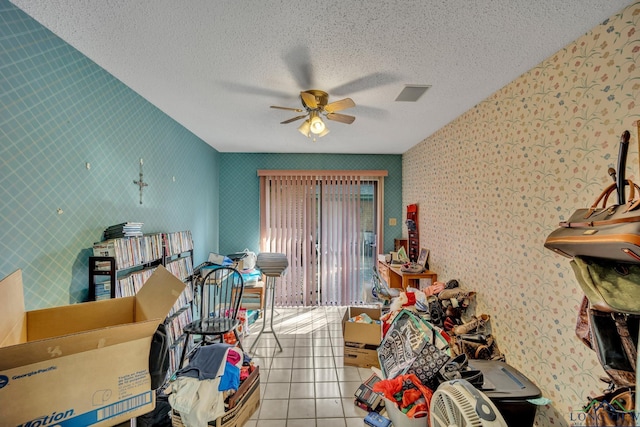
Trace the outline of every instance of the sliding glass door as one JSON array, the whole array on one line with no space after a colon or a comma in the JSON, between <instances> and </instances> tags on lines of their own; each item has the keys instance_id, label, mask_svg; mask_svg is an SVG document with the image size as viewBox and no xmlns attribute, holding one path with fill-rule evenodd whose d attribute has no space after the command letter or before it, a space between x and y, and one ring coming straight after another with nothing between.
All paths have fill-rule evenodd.
<instances>
[{"instance_id":1,"label":"sliding glass door","mask_svg":"<svg viewBox=\"0 0 640 427\"><path fill-rule=\"evenodd\" d=\"M276 305L283 306L314 305L343 305L360 303L363 299L363 285L370 281L378 242L381 237L382 185L386 171L367 171L366 175L351 170L338 174L332 171L310 172L306 175L297 170L293 176L279 171L261 171L261 251L285 253L291 265L276 290Z\"/></svg>"}]
</instances>

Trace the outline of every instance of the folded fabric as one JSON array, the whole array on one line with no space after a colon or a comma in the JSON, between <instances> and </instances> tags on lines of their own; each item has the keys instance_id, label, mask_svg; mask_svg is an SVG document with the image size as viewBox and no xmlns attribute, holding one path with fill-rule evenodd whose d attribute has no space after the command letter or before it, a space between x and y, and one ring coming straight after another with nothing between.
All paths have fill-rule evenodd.
<instances>
[{"instance_id":1,"label":"folded fabric","mask_svg":"<svg viewBox=\"0 0 640 427\"><path fill-rule=\"evenodd\" d=\"M242 362L243 357L242 356L238 351L229 351L227 355L227 357L226 361L234 365L238 365L239 362Z\"/></svg>"},{"instance_id":2,"label":"folded fabric","mask_svg":"<svg viewBox=\"0 0 640 427\"><path fill-rule=\"evenodd\" d=\"M212 379L221 376L224 371L225 364L229 350L232 346L225 343L217 343L198 347L190 358L188 365L177 372L176 375L197 378L201 380Z\"/></svg>"},{"instance_id":3,"label":"folded fabric","mask_svg":"<svg viewBox=\"0 0 640 427\"><path fill-rule=\"evenodd\" d=\"M373 323L373 320L366 313L362 313L362 314L356 316L348 320L351 322L360 323L365 323L369 324Z\"/></svg>"},{"instance_id":4,"label":"folded fabric","mask_svg":"<svg viewBox=\"0 0 640 427\"><path fill-rule=\"evenodd\" d=\"M249 377L251 371L250 370L250 366L242 366L240 369L240 381L244 381L245 379Z\"/></svg>"},{"instance_id":5,"label":"folded fabric","mask_svg":"<svg viewBox=\"0 0 640 427\"><path fill-rule=\"evenodd\" d=\"M421 391L417 389L407 389L402 395L402 397L401 408L405 408L414 403L418 400L423 397Z\"/></svg>"},{"instance_id":6,"label":"folded fabric","mask_svg":"<svg viewBox=\"0 0 640 427\"><path fill-rule=\"evenodd\" d=\"M411 306L416 304L416 296L414 292L407 292L406 294L407 298L407 302L402 305L404 306Z\"/></svg>"},{"instance_id":7,"label":"folded fabric","mask_svg":"<svg viewBox=\"0 0 640 427\"><path fill-rule=\"evenodd\" d=\"M224 373L220 379L220 383L218 389L219 391L236 390L238 389L240 382L240 368L228 362L226 364Z\"/></svg>"},{"instance_id":8,"label":"folded fabric","mask_svg":"<svg viewBox=\"0 0 640 427\"><path fill-rule=\"evenodd\" d=\"M171 385L171 393L169 396L169 402L172 408L180 412L189 413L195 404L198 389L200 385L199 380L195 378L185 377L179 377Z\"/></svg>"},{"instance_id":9,"label":"folded fabric","mask_svg":"<svg viewBox=\"0 0 640 427\"><path fill-rule=\"evenodd\" d=\"M169 402L173 409L180 413L181 420L185 427L200 427L208 425L208 422L214 420L223 415L225 411L223 394L218 391L220 378L204 380L188 377L179 377L172 385L173 392L169 395Z\"/></svg>"}]
</instances>

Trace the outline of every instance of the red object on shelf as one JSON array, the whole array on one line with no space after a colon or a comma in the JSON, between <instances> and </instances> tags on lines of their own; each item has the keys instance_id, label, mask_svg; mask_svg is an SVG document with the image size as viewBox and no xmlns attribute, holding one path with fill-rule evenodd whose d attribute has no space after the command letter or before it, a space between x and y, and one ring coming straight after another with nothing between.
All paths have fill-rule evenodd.
<instances>
[{"instance_id":1,"label":"red object on shelf","mask_svg":"<svg viewBox=\"0 0 640 427\"><path fill-rule=\"evenodd\" d=\"M408 254L409 258L412 262L416 262L419 256L420 247L419 244L418 216L418 204L411 204L407 206L407 222L412 221L414 226L415 227L408 227Z\"/></svg>"}]
</instances>

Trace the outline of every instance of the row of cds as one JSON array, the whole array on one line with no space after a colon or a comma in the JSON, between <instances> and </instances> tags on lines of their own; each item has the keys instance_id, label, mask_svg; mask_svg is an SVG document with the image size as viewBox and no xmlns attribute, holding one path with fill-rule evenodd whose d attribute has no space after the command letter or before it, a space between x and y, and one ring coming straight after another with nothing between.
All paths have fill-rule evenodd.
<instances>
[{"instance_id":1,"label":"row of cds","mask_svg":"<svg viewBox=\"0 0 640 427\"><path fill-rule=\"evenodd\" d=\"M162 258L163 250L163 235L160 233L134 237L113 239L101 242L94 243L93 248L93 256L110 257L115 258L117 270L125 269L151 262Z\"/></svg>"},{"instance_id":2,"label":"row of cds","mask_svg":"<svg viewBox=\"0 0 640 427\"><path fill-rule=\"evenodd\" d=\"M192 322L193 318L191 310L184 310L174 317L166 324L168 333L170 340L171 346L175 344L181 336L184 327L188 324Z\"/></svg>"},{"instance_id":3,"label":"row of cds","mask_svg":"<svg viewBox=\"0 0 640 427\"><path fill-rule=\"evenodd\" d=\"M93 256L112 257L116 259L116 269L121 270L152 262L161 259L163 255L168 256L184 253L193 249L193 244L190 231L181 231L183 232L149 234L138 237L127 237L112 239L94 243L93 248ZM192 270L188 275L193 274Z\"/></svg>"},{"instance_id":4,"label":"row of cds","mask_svg":"<svg viewBox=\"0 0 640 427\"><path fill-rule=\"evenodd\" d=\"M168 373L169 375L177 370L179 366L180 360L185 343L185 337L183 337L171 347L169 349L169 368ZM190 344L188 348L194 347ZM193 340L191 337L190 339L191 343Z\"/></svg>"},{"instance_id":5,"label":"row of cds","mask_svg":"<svg viewBox=\"0 0 640 427\"><path fill-rule=\"evenodd\" d=\"M189 251L193 249L193 243L191 231L187 230L189 231L176 232L164 234L165 238L165 255L169 256Z\"/></svg>"},{"instance_id":6,"label":"row of cds","mask_svg":"<svg viewBox=\"0 0 640 427\"><path fill-rule=\"evenodd\" d=\"M193 264L190 257L185 257L181 258L178 258L172 261L168 262L165 267L173 274L178 278L184 281L189 277L193 275L194 270L193 268Z\"/></svg>"},{"instance_id":7,"label":"row of cds","mask_svg":"<svg viewBox=\"0 0 640 427\"><path fill-rule=\"evenodd\" d=\"M125 297L134 296L142 287L145 282L152 274L155 268L149 268L132 273L120 278L116 282L116 289L115 291L116 297Z\"/></svg>"},{"instance_id":8,"label":"row of cds","mask_svg":"<svg viewBox=\"0 0 640 427\"><path fill-rule=\"evenodd\" d=\"M193 301L193 292L191 286L186 286L184 290L180 295L169 312L167 317L170 318L178 313L182 310L189 304Z\"/></svg>"}]
</instances>

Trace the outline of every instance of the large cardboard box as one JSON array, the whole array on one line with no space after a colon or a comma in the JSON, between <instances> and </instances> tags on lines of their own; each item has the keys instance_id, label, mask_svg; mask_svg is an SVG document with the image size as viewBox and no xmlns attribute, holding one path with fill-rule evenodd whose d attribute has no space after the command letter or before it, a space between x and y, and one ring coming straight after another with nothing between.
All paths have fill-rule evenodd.
<instances>
[{"instance_id":1,"label":"large cardboard box","mask_svg":"<svg viewBox=\"0 0 640 427\"><path fill-rule=\"evenodd\" d=\"M160 265L136 296L84 303L25 312L21 270L15 272L0 282L0 425L30 427L38 426L111 426L155 409L155 401L148 369L151 339L159 323L163 320L185 287L184 283Z\"/></svg>"},{"instance_id":2,"label":"large cardboard box","mask_svg":"<svg viewBox=\"0 0 640 427\"><path fill-rule=\"evenodd\" d=\"M343 359L345 365L363 367L368 368L373 366L379 367L377 350L382 340L382 326L378 323L368 324L364 323L348 322L349 319L361 314L366 313L372 320L380 320L381 314L381 308L348 307L343 317L342 324L344 344L344 355Z\"/></svg>"},{"instance_id":3,"label":"large cardboard box","mask_svg":"<svg viewBox=\"0 0 640 427\"><path fill-rule=\"evenodd\" d=\"M242 382L238 390L228 400L229 409L223 415L212 421L208 422L208 426L215 427L234 427L243 426L260 406L260 391L259 368L257 367L246 380ZM172 411L172 427L184 427L180 415L177 411Z\"/></svg>"}]
</instances>

